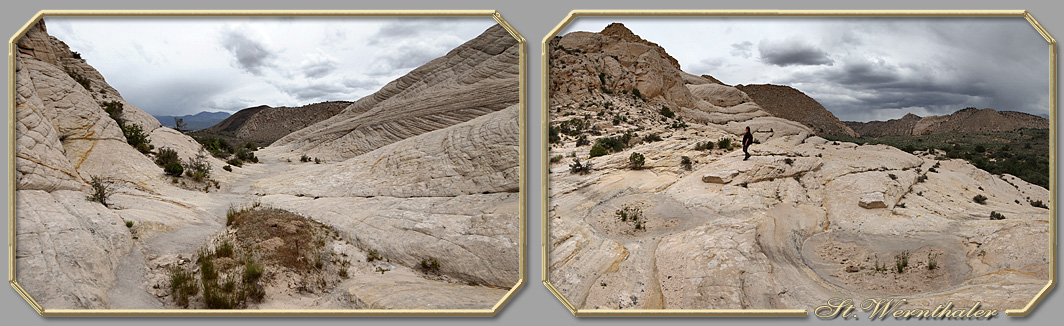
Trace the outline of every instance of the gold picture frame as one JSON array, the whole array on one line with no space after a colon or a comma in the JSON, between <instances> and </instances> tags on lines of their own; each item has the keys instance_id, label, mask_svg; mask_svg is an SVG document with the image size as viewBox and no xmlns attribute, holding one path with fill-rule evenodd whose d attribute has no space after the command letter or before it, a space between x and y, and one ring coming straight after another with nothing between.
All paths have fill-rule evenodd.
<instances>
[{"instance_id":1,"label":"gold picture frame","mask_svg":"<svg viewBox=\"0 0 1064 326\"><path fill-rule=\"evenodd\" d=\"M526 124L527 94L526 68L527 64L526 42L523 36L505 20L499 12L494 10L41 10L8 40L8 144L7 158L10 163L7 173L9 177L8 188L8 274L9 282L16 292L39 314L46 317L57 316L495 316L523 286L526 278L527 248L526 208L527 188L525 159L527 154ZM373 309L351 310L305 310L259 309L237 310L179 309L47 309L36 302L16 280L15 255L16 251L15 180L15 66L16 42L36 23L46 17L490 17L505 29L518 42L519 56L518 140L519 144L518 247L518 281L489 309Z\"/></svg>"},{"instance_id":2,"label":"gold picture frame","mask_svg":"<svg viewBox=\"0 0 1064 326\"><path fill-rule=\"evenodd\" d=\"M1056 166L1057 92L1056 41L1026 10L572 10L541 41L541 127L541 172L543 176L541 229L541 267L542 283L562 304L569 312L578 317L608 317L631 316L647 317L668 316L753 317L807 317L810 309L652 309L648 310L592 309L581 309L574 306L550 281L549 256L551 243L549 226L549 177L550 173L548 131L550 127L549 112L550 96L549 65L550 41L557 36L575 19L581 17L785 17L823 17L827 18L848 17L1013 17L1026 19L1049 45L1049 79L1050 167L1050 197L1056 199ZM1024 308L1006 310L1005 315L1013 317L1027 316L1055 285L1057 278L1056 262L1057 250L1057 206L1050 202L1050 280ZM813 306L824 303L809 303Z\"/></svg>"}]
</instances>

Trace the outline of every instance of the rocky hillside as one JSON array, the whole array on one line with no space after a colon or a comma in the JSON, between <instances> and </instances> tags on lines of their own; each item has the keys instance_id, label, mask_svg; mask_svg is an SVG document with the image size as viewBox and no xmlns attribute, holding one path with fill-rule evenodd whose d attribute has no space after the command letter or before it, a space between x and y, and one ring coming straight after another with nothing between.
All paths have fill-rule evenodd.
<instances>
[{"instance_id":1,"label":"rocky hillside","mask_svg":"<svg viewBox=\"0 0 1064 326\"><path fill-rule=\"evenodd\" d=\"M856 137L857 135L854 131L822 106L819 102L796 89L788 86L766 84L762 85L736 85L736 88L747 94L756 103L764 109L775 116L805 124L818 135L825 136L841 136Z\"/></svg>"},{"instance_id":2,"label":"rocky hillside","mask_svg":"<svg viewBox=\"0 0 1064 326\"><path fill-rule=\"evenodd\" d=\"M329 118L340 112L353 103L345 101L329 101L297 107L271 107L264 105L240 110L217 124L205 129L198 134L213 134L233 137L243 142L253 142L263 146L268 145L288 134Z\"/></svg>"},{"instance_id":3,"label":"rocky hillside","mask_svg":"<svg viewBox=\"0 0 1064 326\"><path fill-rule=\"evenodd\" d=\"M351 158L403 139L457 124L491 112L498 111L518 103L519 83L519 44L501 25L495 25L477 37L455 48L442 57L435 59L386 85L380 90L355 102L336 115L279 139L275 144L295 153L302 153L331 161Z\"/></svg>"},{"instance_id":4,"label":"rocky hillside","mask_svg":"<svg viewBox=\"0 0 1064 326\"><path fill-rule=\"evenodd\" d=\"M803 123L774 116L743 90L679 71L655 47L608 33L573 32L552 40L549 55L549 166L547 267L549 282L578 309L715 309L776 308L809 309L831 298L906 297L908 307L931 307L951 300L958 307L981 301L984 308L1021 309L1049 281L1049 191L1009 175L993 175L962 161L924 152L912 154L884 145L862 145L824 140ZM746 160L736 144L745 126L750 126L758 142L749 148L753 156Z\"/></svg>"},{"instance_id":5,"label":"rocky hillside","mask_svg":"<svg viewBox=\"0 0 1064 326\"><path fill-rule=\"evenodd\" d=\"M176 150L180 158L187 161L203 150L194 140L176 131L161 126L156 119L123 99L117 90L109 86L101 74L77 55L63 42L47 34L47 28L43 21L33 26L17 43L15 58L15 123L16 243L15 262L18 282L42 305L49 308L108 308L114 298L108 291L121 281L115 274L128 256L139 250L136 233L124 223L144 224L147 229L175 228L185 225L205 223L210 217L205 211L172 196L174 192L181 192L153 161L154 151L143 154L128 143L117 119L123 121L126 128L140 128L155 149L167 147ZM107 206L85 200L94 191L90 184L97 177L111 195ZM225 163L209 158L205 161L218 170ZM105 106L120 107L114 118L104 110Z\"/></svg>"},{"instance_id":6,"label":"rocky hillside","mask_svg":"<svg viewBox=\"0 0 1064 326\"><path fill-rule=\"evenodd\" d=\"M1049 119L1025 113L1010 111L997 111L990 109L965 108L949 115L921 117L914 114L907 114L901 118L884 121L856 122L849 121L845 123L862 137L899 136L916 136L932 134L957 133L976 133L1010 131L1026 128L1035 129L1049 129Z\"/></svg>"},{"instance_id":7,"label":"rocky hillside","mask_svg":"<svg viewBox=\"0 0 1064 326\"><path fill-rule=\"evenodd\" d=\"M161 115L153 115L163 126L176 129L175 119L182 119L186 125L183 129L192 130L201 130L215 125L232 115L227 112L208 112L204 111L196 114L179 116Z\"/></svg>"}]
</instances>

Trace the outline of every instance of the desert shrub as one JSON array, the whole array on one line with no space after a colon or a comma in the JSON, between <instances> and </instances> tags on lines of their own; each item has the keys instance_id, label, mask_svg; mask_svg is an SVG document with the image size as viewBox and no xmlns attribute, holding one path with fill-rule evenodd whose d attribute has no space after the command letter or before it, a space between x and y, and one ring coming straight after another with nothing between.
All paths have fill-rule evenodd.
<instances>
[{"instance_id":1,"label":"desert shrub","mask_svg":"<svg viewBox=\"0 0 1064 326\"><path fill-rule=\"evenodd\" d=\"M165 167L170 163L175 161L179 162L180 160L179 156L176 150L168 147L162 147L155 155L155 163L160 166Z\"/></svg>"},{"instance_id":2,"label":"desert shrub","mask_svg":"<svg viewBox=\"0 0 1064 326\"><path fill-rule=\"evenodd\" d=\"M553 164L554 163L560 162L563 158L563 156L561 155L556 155L552 157L551 157L549 162Z\"/></svg>"},{"instance_id":3,"label":"desert shrub","mask_svg":"<svg viewBox=\"0 0 1064 326\"><path fill-rule=\"evenodd\" d=\"M184 172L184 168L180 160L176 160L168 163L164 166L164 173L173 177L178 177Z\"/></svg>"},{"instance_id":4,"label":"desert shrub","mask_svg":"<svg viewBox=\"0 0 1064 326\"><path fill-rule=\"evenodd\" d=\"M142 153L148 153L154 148L150 144L150 140L147 135L139 125L132 123L127 124L121 124L120 126L128 144L132 146Z\"/></svg>"},{"instance_id":5,"label":"desert shrub","mask_svg":"<svg viewBox=\"0 0 1064 326\"><path fill-rule=\"evenodd\" d=\"M928 256L928 270L934 270L938 268L937 260L937 256L932 254L933 253L929 253Z\"/></svg>"},{"instance_id":6,"label":"desert shrub","mask_svg":"<svg viewBox=\"0 0 1064 326\"><path fill-rule=\"evenodd\" d=\"M588 161L589 162L581 163L578 159L574 159L574 163L569 165L571 173L576 174L589 174L592 170L592 162Z\"/></svg>"},{"instance_id":7,"label":"desert shrub","mask_svg":"<svg viewBox=\"0 0 1064 326\"><path fill-rule=\"evenodd\" d=\"M215 254L216 257L233 257L234 249L233 244L228 241L223 241L216 247Z\"/></svg>"},{"instance_id":8,"label":"desert shrub","mask_svg":"<svg viewBox=\"0 0 1064 326\"><path fill-rule=\"evenodd\" d=\"M683 156L682 155L680 164L683 169L687 170L691 170L692 168L692 163L691 159L687 156Z\"/></svg>"},{"instance_id":9,"label":"desert shrub","mask_svg":"<svg viewBox=\"0 0 1064 326\"><path fill-rule=\"evenodd\" d=\"M926 181L928 177L926 175L922 174L923 175L919 175L916 179L916 183L921 183Z\"/></svg>"},{"instance_id":10,"label":"desert shrub","mask_svg":"<svg viewBox=\"0 0 1064 326\"><path fill-rule=\"evenodd\" d=\"M576 143L576 147L590 145L590 141L588 139L586 135L580 135L577 140Z\"/></svg>"},{"instance_id":11,"label":"desert shrub","mask_svg":"<svg viewBox=\"0 0 1064 326\"><path fill-rule=\"evenodd\" d=\"M232 166L227 164L228 165L223 166L223 168L222 169L228 172L232 172L233 171Z\"/></svg>"},{"instance_id":12,"label":"desert shrub","mask_svg":"<svg viewBox=\"0 0 1064 326\"><path fill-rule=\"evenodd\" d=\"M645 230L645 222L642 218L642 211L640 207L634 206L625 205L619 210L615 211L615 216L622 222L631 223L636 230Z\"/></svg>"},{"instance_id":13,"label":"desert shrub","mask_svg":"<svg viewBox=\"0 0 1064 326\"><path fill-rule=\"evenodd\" d=\"M183 307L188 307L190 297L196 295L198 292L198 288L195 283L195 277L192 272L191 272L179 267L174 267L169 270L170 278L170 288L171 296L177 304Z\"/></svg>"},{"instance_id":14,"label":"desert shrub","mask_svg":"<svg viewBox=\"0 0 1064 326\"><path fill-rule=\"evenodd\" d=\"M910 254L908 252L904 252L900 254L895 256L896 268L897 273L903 273L905 268L908 266Z\"/></svg>"},{"instance_id":15,"label":"desert shrub","mask_svg":"<svg viewBox=\"0 0 1064 326\"><path fill-rule=\"evenodd\" d=\"M1029 201L1029 204L1034 207L1045 208L1043 209L1048 209L1049 207L1040 200L1035 200L1033 201Z\"/></svg>"},{"instance_id":16,"label":"desert shrub","mask_svg":"<svg viewBox=\"0 0 1064 326\"><path fill-rule=\"evenodd\" d=\"M300 162L310 162L311 160L311 158L305 154L302 154L300 158Z\"/></svg>"},{"instance_id":17,"label":"desert shrub","mask_svg":"<svg viewBox=\"0 0 1064 326\"><path fill-rule=\"evenodd\" d=\"M1001 220L1005 219L1005 216L1002 214L995 211L992 211L990 214L990 219L993 220Z\"/></svg>"},{"instance_id":18,"label":"desert shrub","mask_svg":"<svg viewBox=\"0 0 1064 326\"><path fill-rule=\"evenodd\" d=\"M186 175L198 182L209 179L211 171L211 166L207 161L206 156L202 154L198 154L195 158L190 159L188 163L184 166Z\"/></svg>"},{"instance_id":19,"label":"desert shrub","mask_svg":"<svg viewBox=\"0 0 1064 326\"><path fill-rule=\"evenodd\" d=\"M649 142L661 141L663 140L659 135L655 134L650 134L652 135L647 135L644 139L644 141Z\"/></svg>"},{"instance_id":20,"label":"desert shrub","mask_svg":"<svg viewBox=\"0 0 1064 326\"><path fill-rule=\"evenodd\" d=\"M695 146L695 150L712 150L714 147L714 143L712 142L697 142Z\"/></svg>"},{"instance_id":21,"label":"desert shrub","mask_svg":"<svg viewBox=\"0 0 1064 326\"><path fill-rule=\"evenodd\" d=\"M371 262L379 260L382 260L382 258L376 250L371 250L367 253L366 258L367 262Z\"/></svg>"},{"instance_id":22,"label":"desert shrub","mask_svg":"<svg viewBox=\"0 0 1064 326\"><path fill-rule=\"evenodd\" d=\"M429 273L439 274L440 268L440 264L438 260L434 258L429 259L422 259L419 265L422 271Z\"/></svg>"},{"instance_id":23,"label":"desert shrub","mask_svg":"<svg viewBox=\"0 0 1064 326\"><path fill-rule=\"evenodd\" d=\"M629 168L636 170L642 169L645 163L645 157L642 153L634 152L629 156Z\"/></svg>"},{"instance_id":24,"label":"desert shrub","mask_svg":"<svg viewBox=\"0 0 1064 326\"><path fill-rule=\"evenodd\" d=\"M124 124L124 121L121 117L124 109L124 105L120 102L116 101L108 101L102 103L102 107L107 114L115 121L120 125Z\"/></svg>"},{"instance_id":25,"label":"desert shrub","mask_svg":"<svg viewBox=\"0 0 1064 326\"><path fill-rule=\"evenodd\" d=\"M560 142L560 132L559 128L554 126L550 126L548 130L548 139L549 143L556 143Z\"/></svg>"},{"instance_id":26,"label":"desert shrub","mask_svg":"<svg viewBox=\"0 0 1064 326\"><path fill-rule=\"evenodd\" d=\"M226 163L229 165L237 166L238 167L242 167L243 161L242 161L239 159L234 157L227 160Z\"/></svg>"},{"instance_id":27,"label":"desert shrub","mask_svg":"<svg viewBox=\"0 0 1064 326\"><path fill-rule=\"evenodd\" d=\"M633 88L632 94L636 97L640 99L645 99L638 88Z\"/></svg>"},{"instance_id":28,"label":"desert shrub","mask_svg":"<svg viewBox=\"0 0 1064 326\"><path fill-rule=\"evenodd\" d=\"M245 162L256 163L260 162L253 152L245 147L246 148L240 148L236 150L235 154L236 158Z\"/></svg>"},{"instance_id":29,"label":"desert shrub","mask_svg":"<svg viewBox=\"0 0 1064 326\"><path fill-rule=\"evenodd\" d=\"M127 221L129 220L125 221L125 224L127 228L132 228L134 224L134 221Z\"/></svg>"},{"instance_id":30,"label":"desert shrub","mask_svg":"<svg viewBox=\"0 0 1064 326\"><path fill-rule=\"evenodd\" d=\"M314 158L314 163L317 164L321 164L323 161L318 158Z\"/></svg>"},{"instance_id":31,"label":"desert shrub","mask_svg":"<svg viewBox=\"0 0 1064 326\"><path fill-rule=\"evenodd\" d=\"M731 147L732 142L731 138L727 137L726 137L719 139L716 144L718 148L725 149L730 149Z\"/></svg>"},{"instance_id":32,"label":"desert shrub","mask_svg":"<svg viewBox=\"0 0 1064 326\"><path fill-rule=\"evenodd\" d=\"M792 158L788 157L786 158L784 158L784 163L788 165L793 165L794 160Z\"/></svg>"},{"instance_id":33,"label":"desert shrub","mask_svg":"<svg viewBox=\"0 0 1064 326\"><path fill-rule=\"evenodd\" d=\"M670 118L670 119L675 117L675 113L669 108L664 106L660 109L659 113L666 118Z\"/></svg>"},{"instance_id":34,"label":"desert shrub","mask_svg":"<svg viewBox=\"0 0 1064 326\"><path fill-rule=\"evenodd\" d=\"M85 198L89 201L99 202L105 206L109 206L108 202L109 196L113 193L113 189L109 186L109 181L102 177L96 176L92 176L90 181L91 191L90 195Z\"/></svg>"},{"instance_id":35,"label":"desert shrub","mask_svg":"<svg viewBox=\"0 0 1064 326\"><path fill-rule=\"evenodd\" d=\"M985 203L988 198L985 196L981 194L979 194L973 197L973 201L980 204L985 204Z\"/></svg>"},{"instance_id":36,"label":"desert shrub","mask_svg":"<svg viewBox=\"0 0 1064 326\"><path fill-rule=\"evenodd\" d=\"M896 180L899 178L896 175L891 173L892 174L888 174L888 177L892 180Z\"/></svg>"},{"instance_id":37,"label":"desert shrub","mask_svg":"<svg viewBox=\"0 0 1064 326\"><path fill-rule=\"evenodd\" d=\"M609 154L608 150L605 146L600 143L596 142L596 144L591 148L589 152L589 156L592 158Z\"/></svg>"}]
</instances>

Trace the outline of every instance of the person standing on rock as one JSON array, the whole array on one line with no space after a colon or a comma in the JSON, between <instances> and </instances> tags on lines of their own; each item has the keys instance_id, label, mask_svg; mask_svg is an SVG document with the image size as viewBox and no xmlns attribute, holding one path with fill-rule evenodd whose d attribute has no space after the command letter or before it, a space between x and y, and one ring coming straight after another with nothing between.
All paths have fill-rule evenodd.
<instances>
[{"instance_id":1,"label":"person standing on rock","mask_svg":"<svg viewBox=\"0 0 1064 326\"><path fill-rule=\"evenodd\" d=\"M744 161L748 160L751 155L750 155L748 151L748 147L753 143L753 137L749 125L748 127L747 125L745 134L743 135L742 144L745 155Z\"/></svg>"}]
</instances>

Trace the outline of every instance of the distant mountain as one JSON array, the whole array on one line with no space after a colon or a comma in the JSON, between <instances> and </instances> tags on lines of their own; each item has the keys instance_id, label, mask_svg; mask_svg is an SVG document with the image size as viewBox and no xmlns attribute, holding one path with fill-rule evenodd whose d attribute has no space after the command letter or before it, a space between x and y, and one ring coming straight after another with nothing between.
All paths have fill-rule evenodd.
<instances>
[{"instance_id":1,"label":"distant mountain","mask_svg":"<svg viewBox=\"0 0 1064 326\"><path fill-rule=\"evenodd\" d=\"M778 117L802 123L811 128L817 135L838 136L847 136L852 137L858 134L841 121L814 99L794 88L787 86L765 84L763 85L740 85L734 86L747 94L757 104L770 113Z\"/></svg>"},{"instance_id":2,"label":"distant mountain","mask_svg":"<svg viewBox=\"0 0 1064 326\"><path fill-rule=\"evenodd\" d=\"M1026 128L1037 129L1049 129L1049 122L1046 118L1021 112L1009 111L997 111L990 109L965 108L949 115L921 117L910 113L901 118L884 121L856 122L844 122L862 137L897 136L915 136L956 132L992 132L1009 131Z\"/></svg>"},{"instance_id":3,"label":"distant mountain","mask_svg":"<svg viewBox=\"0 0 1064 326\"><path fill-rule=\"evenodd\" d=\"M171 128L176 128L175 122L175 118L181 118L187 125L187 130L196 130L208 128L216 124L229 117L231 113L223 112L210 112L204 111L193 115L174 116L164 115L153 115L163 126Z\"/></svg>"},{"instance_id":4,"label":"distant mountain","mask_svg":"<svg viewBox=\"0 0 1064 326\"><path fill-rule=\"evenodd\" d=\"M353 103L346 101L332 101L306 105L299 107L272 107L264 105L243 109L207 128L195 134L200 135L209 135L224 136L230 139L234 138L244 142L254 142L262 146L268 145L290 133L334 116Z\"/></svg>"}]
</instances>

